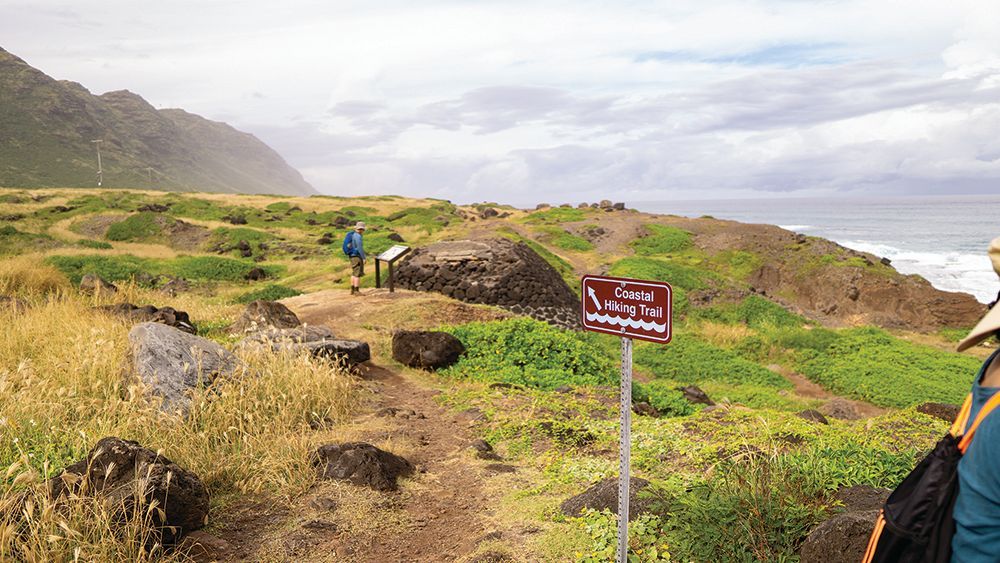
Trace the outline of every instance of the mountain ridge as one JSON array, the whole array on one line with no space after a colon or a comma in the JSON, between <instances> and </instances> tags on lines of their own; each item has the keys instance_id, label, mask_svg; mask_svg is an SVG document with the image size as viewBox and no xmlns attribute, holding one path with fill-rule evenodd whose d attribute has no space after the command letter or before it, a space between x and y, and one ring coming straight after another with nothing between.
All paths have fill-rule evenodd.
<instances>
[{"instance_id":1,"label":"mountain ridge","mask_svg":"<svg viewBox=\"0 0 1000 563\"><path fill-rule=\"evenodd\" d=\"M153 189L164 191L205 191L229 193L312 195L318 192L276 152L250 133L242 132L223 122L213 121L178 108L158 109L132 90L115 90L96 95L75 81L54 79L0 47L0 157L0 186L33 188L42 187L97 187L97 157L94 140L101 139L102 187Z\"/></svg>"}]
</instances>

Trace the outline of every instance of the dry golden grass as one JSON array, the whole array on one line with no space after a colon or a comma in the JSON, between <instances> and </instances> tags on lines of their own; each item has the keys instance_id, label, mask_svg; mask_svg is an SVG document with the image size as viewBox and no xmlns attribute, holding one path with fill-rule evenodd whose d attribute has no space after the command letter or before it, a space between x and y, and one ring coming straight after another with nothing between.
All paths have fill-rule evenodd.
<instances>
[{"instance_id":1,"label":"dry golden grass","mask_svg":"<svg viewBox=\"0 0 1000 563\"><path fill-rule=\"evenodd\" d=\"M315 481L308 454L332 432L316 432L313 427L341 425L356 408L362 394L356 380L339 368L307 356L241 352L249 373L196 392L187 419L162 414L142 396L140 387L128 376L127 323L89 309L98 299L65 294L35 306L14 319L15 313L0 313L0 321L8 328L0 334L0 471L9 468L0 481L0 505L9 506L25 494L32 504L29 512L0 511L0 558L34 561L69 560L142 560L149 555L136 548L134 530L116 534L102 515L100 503L80 498L69 508L57 510L47 504L42 481L85 454L101 437L112 436L135 440L199 475L217 502L219 498L259 493L289 497L301 494ZM127 285L117 297L147 303L150 295ZM219 313L217 308L190 299L192 314Z\"/></svg>"},{"instance_id":2,"label":"dry golden grass","mask_svg":"<svg viewBox=\"0 0 1000 563\"><path fill-rule=\"evenodd\" d=\"M697 331L699 336L710 343L723 348L731 348L747 338L756 334L754 330L744 325L730 325L709 321L705 321L698 326Z\"/></svg>"},{"instance_id":3,"label":"dry golden grass","mask_svg":"<svg viewBox=\"0 0 1000 563\"><path fill-rule=\"evenodd\" d=\"M25 255L0 260L0 294L31 297L53 293L69 289L70 285L66 277L57 269L44 263L42 257Z\"/></svg>"}]
</instances>

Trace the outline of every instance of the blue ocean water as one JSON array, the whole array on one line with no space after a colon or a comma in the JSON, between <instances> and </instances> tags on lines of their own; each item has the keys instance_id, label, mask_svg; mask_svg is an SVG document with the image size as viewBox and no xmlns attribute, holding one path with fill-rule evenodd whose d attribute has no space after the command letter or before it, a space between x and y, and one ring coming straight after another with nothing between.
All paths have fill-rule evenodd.
<instances>
[{"instance_id":1,"label":"blue ocean water","mask_svg":"<svg viewBox=\"0 0 1000 563\"><path fill-rule=\"evenodd\" d=\"M896 269L905 274L920 274L940 290L969 292L984 303L996 298L1000 282L986 254L990 240L1000 235L1000 196L920 196L916 197L723 200L636 202L629 205L642 211L696 217L704 215L750 223L774 224L796 232L827 238L850 248L889 258Z\"/></svg>"}]
</instances>

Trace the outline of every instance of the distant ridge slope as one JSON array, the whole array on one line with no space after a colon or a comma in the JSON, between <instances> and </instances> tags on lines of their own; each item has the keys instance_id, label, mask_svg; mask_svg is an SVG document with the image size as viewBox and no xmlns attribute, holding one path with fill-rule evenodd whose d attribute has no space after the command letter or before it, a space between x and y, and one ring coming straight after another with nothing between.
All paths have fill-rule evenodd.
<instances>
[{"instance_id":1,"label":"distant ridge slope","mask_svg":"<svg viewBox=\"0 0 1000 563\"><path fill-rule=\"evenodd\" d=\"M309 195L317 193L279 154L251 134L241 132L224 123L211 121L179 109L158 110L136 94L123 90L95 96L80 84L55 80L0 47L0 187L96 187L96 154L93 139L102 139L103 186L111 188L139 188L172 191L208 191L232 193L263 193L293 195Z\"/></svg>"}]
</instances>

